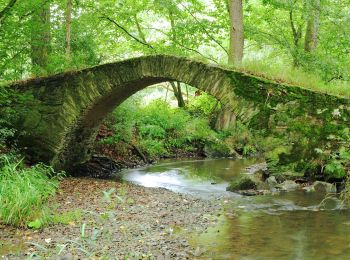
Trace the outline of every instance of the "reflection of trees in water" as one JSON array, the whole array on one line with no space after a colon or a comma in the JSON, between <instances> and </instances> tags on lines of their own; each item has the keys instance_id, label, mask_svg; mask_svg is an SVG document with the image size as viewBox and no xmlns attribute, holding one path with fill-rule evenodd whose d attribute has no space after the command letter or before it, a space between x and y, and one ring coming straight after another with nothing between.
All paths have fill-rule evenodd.
<instances>
[{"instance_id":1,"label":"reflection of trees in water","mask_svg":"<svg viewBox=\"0 0 350 260\"><path fill-rule=\"evenodd\" d=\"M350 227L343 224L349 219L349 212L341 211L321 211L317 212L309 211L288 211L284 212L280 215L270 215L263 212L247 212L235 209L230 209L237 214L232 218L220 218L226 222L214 228L211 228L208 233L198 239L198 243L202 245L208 244L212 255L221 256L228 256L239 259L245 256L255 259L263 258L276 259L313 259L326 256L331 257L347 257L350 253L349 245Z\"/></svg>"}]
</instances>

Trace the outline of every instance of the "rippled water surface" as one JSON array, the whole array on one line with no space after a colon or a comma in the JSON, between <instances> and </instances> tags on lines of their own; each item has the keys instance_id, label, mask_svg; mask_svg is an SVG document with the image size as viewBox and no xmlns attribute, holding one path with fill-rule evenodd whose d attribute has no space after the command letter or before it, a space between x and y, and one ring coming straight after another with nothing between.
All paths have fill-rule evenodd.
<instances>
[{"instance_id":1,"label":"rippled water surface","mask_svg":"<svg viewBox=\"0 0 350 260\"><path fill-rule=\"evenodd\" d=\"M124 176L125 180L149 187L163 187L178 192L187 193L206 198L215 197L227 199L227 210L218 218L218 224L210 228L206 233L193 236L191 240L193 245L198 248L199 258L208 259L350 259L350 211L336 198L325 199L322 195L300 191L253 197L245 197L225 191L228 182L249 165L259 162L259 160L239 160L222 159L218 160L176 161L163 162L157 165L139 169L127 170Z\"/></svg>"}]
</instances>

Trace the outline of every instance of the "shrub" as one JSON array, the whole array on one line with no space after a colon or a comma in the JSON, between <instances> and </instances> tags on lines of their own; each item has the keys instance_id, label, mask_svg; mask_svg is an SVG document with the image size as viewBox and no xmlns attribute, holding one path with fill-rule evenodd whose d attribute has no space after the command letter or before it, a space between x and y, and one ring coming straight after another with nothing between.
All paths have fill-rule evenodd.
<instances>
[{"instance_id":1,"label":"shrub","mask_svg":"<svg viewBox=\"0 0 350 260\"><path fill-rule=\"evenodd\" d=\"M219 135L210 128L207 116L203 117L181 108L173 108L166 102L160 99L155 100L146 105L142 106L138 100L133 98L126 101L113 112L105 123L114 134L101 140L101 144L107 144L112 146L119 147L122 142L131 143L139 148L145 153L152 157L160 157L167 156L176 149L186 151L194 151L198 145L204 146L207 142L214 145L218 142L222 142ZM212 105L207 108L203 108L206 112Z\"/></svg>"},{"instance_id":2,"label":"shrub","mask_svg":"<svg viewBox=\"0 0 350 260\"><path fill-rule=\"evenodd\" d=\"M47 208L46 203L50 197L54 195L58 186L58 182L61 175L54 175L54 172L52 168L42 164L38 164L29 168L25 168L21 165L21 161L12 161L5 155L1 155L0 160L0 222L6 224L17 226L27 226L29 223L42 218L47 214Z\"/></svg>"}]
</instances>

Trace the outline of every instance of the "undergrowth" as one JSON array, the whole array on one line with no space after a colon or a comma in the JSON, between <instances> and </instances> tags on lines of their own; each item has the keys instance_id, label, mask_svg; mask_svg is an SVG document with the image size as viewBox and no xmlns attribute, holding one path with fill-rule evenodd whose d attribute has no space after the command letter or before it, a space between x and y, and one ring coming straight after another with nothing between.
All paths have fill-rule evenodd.
<instances>
[{"instance_id":1,"label":"undergrowth","mask_svg":"<svg viewBox=\"0 0 350 260\"><path fill-rule=\"evenodd\" d=\"M138 104L138 100L132 99L125 102L115 110L106 122L107 127L110 129L111 133L99 142L103 145L108 145L118 150L118 154L121 153L120 149L126 144L133 144L150 157L171 157L178 153L198 153L198 149L202 150L206 147L211 150L217 150L222 154L228 155L230 152L228 147L224 142L222 136L211 128L211 117L208 115L217 107L215 102L208 97L204 97L202 101L192 102L186 109L171 107L166 101L159 99L155 100L146 105ZM201 103L205 102L205 106Z\"/></svg>"},{"instance_id":2,"label":"undergrowth","mask_svg":"<svg viewBox=\"0 0 350 260\"><path fill-rule=\"evenodd\" d=\"M55 174L51 167L40 164L30 167L24 167L24 166L21 160L15 160L5 155L0 155L0 223L21 227L30 226L28 227L38 228L42 226L45 219L47 219L50 212L47 205L49 198L55 195L57 189L59 184L59 180L62 176L62 174ZM40 226L38 227L38 221L40 221Z\"/></svg>"}]
</instances>

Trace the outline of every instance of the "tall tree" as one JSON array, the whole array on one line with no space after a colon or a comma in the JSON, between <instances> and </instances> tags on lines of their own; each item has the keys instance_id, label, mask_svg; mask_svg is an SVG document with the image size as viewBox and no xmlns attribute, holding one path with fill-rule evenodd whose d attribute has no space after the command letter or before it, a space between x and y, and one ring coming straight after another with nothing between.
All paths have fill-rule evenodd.
<instances>
[{"instance_id":1,"label":"tall tree","mask_svg":"<svg viewBox=\"0 0 350 260\"><path fill-rule=\"evenodd\" d=\"M321 8L320 4L320 0L310 0L308 5L307 6L307 26L305 35L305 39L304 50L307 52L311 52L316 49L318 41L319 20L320 14L320 8Z\"/></svg>"},{"instance_id":2,"label":"tall tree","mask_svg":"<svg viewBox=\"0 0 350 260\"><path fill-rule=\"evenodd\" d=\"M31 58L33 69L33 73L37 75L42 75L47 73L47 68L49 55L50 45L50 5L48 1L43 1L38 9L33 14L32 19L31 46Z\"/></svg>"},{"instance_id":3,"label":"tall tree","mask_svg":"<svg viewBox=\"0 0 350 260\"><path fill-rule=\"evenodd\" d=\"M230 24L230 37L229 46L228 63L231 65L238 65L242 62L243 56L244 40L244 36L243 13L243 7L242 0L228 0L228 9Z\"/></svg>"}]
</instances>

